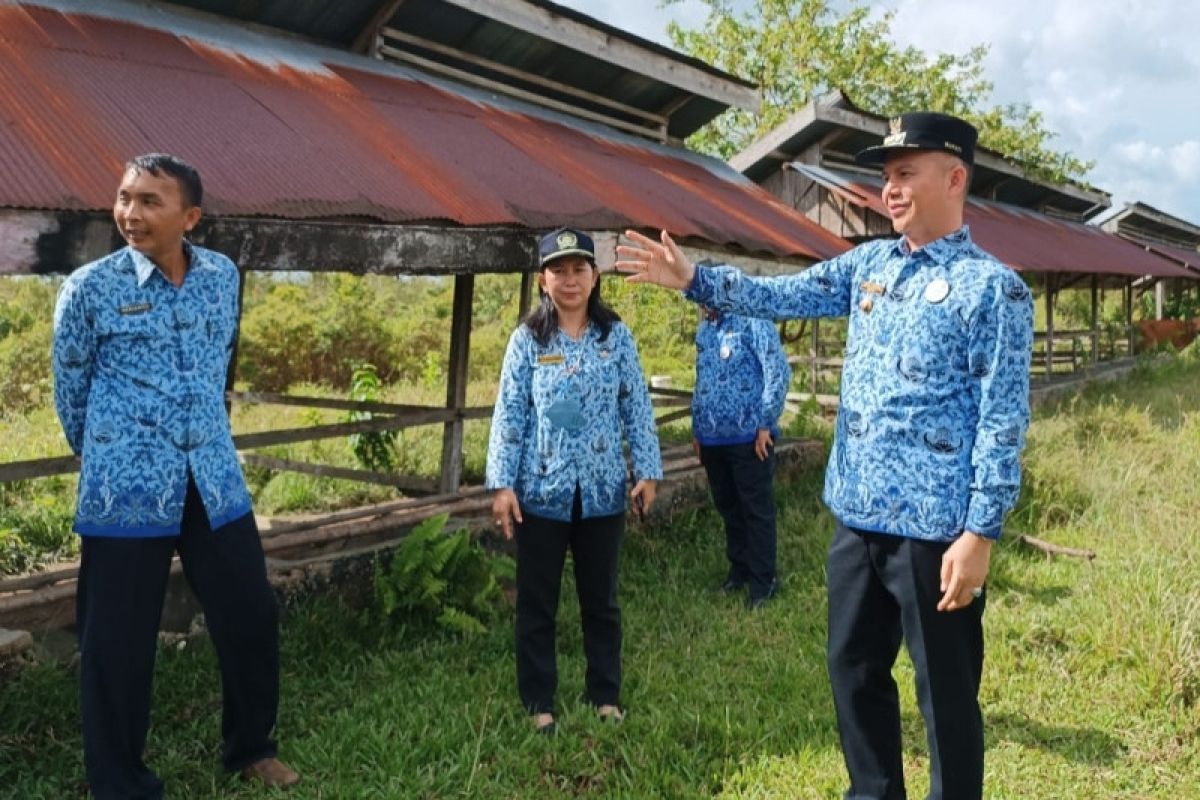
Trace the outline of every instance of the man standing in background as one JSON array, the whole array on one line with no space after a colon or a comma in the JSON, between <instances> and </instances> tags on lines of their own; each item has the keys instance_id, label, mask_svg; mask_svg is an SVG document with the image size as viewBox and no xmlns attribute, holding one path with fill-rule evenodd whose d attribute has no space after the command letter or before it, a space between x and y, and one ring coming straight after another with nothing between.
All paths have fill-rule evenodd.
<instances>
[{"instance_id":1,"label":"man standing in background","mask_svg":"<svg viewBox=\"0 0 1200 800\"><path fill-rule=\"evenodd\" d=\"M775 327L767 320L747 318L701 306L701 317L696 336L696 380L692 408L693 434L699 458L706 471L714 503L724 522L729 573L719 588L725 592L747 590L747 608L758 609L773 597L777 589L776 560L776 514L773 496L776 440L791 373Z\"/></svg>"}]
</instances>

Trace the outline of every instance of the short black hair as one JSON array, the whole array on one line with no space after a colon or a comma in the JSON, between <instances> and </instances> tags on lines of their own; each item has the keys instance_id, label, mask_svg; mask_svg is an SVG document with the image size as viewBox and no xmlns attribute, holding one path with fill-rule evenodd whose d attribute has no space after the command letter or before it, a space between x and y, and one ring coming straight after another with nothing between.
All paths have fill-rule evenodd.
<instances>
[{"instance_id":1,"label":"short black hair","mask_svg":"<svg viewBox=\"0 0 1200 800\"><path fill-rule=\"evenodd\" d=\"M198 207L202 204L203 186L199 173L196 168L179 157L163 153L151 153L138 156L125 163L126 171L133 170L138 172L145 171L157 177L165 174L173 178L178 182L183 197L190 207Z\"/></svg>"}]
</instances>

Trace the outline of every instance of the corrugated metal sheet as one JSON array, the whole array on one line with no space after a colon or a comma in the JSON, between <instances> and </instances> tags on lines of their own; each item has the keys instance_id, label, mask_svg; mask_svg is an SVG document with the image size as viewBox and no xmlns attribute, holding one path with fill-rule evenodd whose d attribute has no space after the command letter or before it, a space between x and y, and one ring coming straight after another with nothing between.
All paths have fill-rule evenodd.
<instances>
[{"instance_id":1,"label":"corrugated metal sheet","mask_svg":"<svg viewBox=\"0 0 1200 800\"><path fill-rule=\"evenodd\" d=\"M1178 262L1200 272L1200 251L1176 246L1152 242L1141 242L1135 239L1129 238L1132 243L1157 254Z\"/></svg>"},{"instance_id":2,"label":"corrugated metal sheet","mask_svg":"<svg viewBox=\"0 0 1200 800\"><path fill-rule=\"evenodd\" d=\"M644 142L505 101L489 100L372 60L259 32L218 27L155 7L140 18L128 3L119 20L31 3L0 3L0 207L94 210L109 208L124 160L143 151L170 151L193 161L205 177L209 214L297 219L363 218L391 223L443 221L466 226L510 225L538 229L563 223L591 229L664 228L679 236L779 255L822 259L845 251L848 243L820 228L717 160Z\"/></svg>"},{"instance_id":3,"label":"corrugated metal sheet","mask_svg":"<svg viewBox=\"0 0 1200 800\"><path fill-rule=\"evenodd\" d=\"M1096 226L1058 219L1027 209L970 197L964 210L964 222L969 226L972 238L978 245L1015 270L1023 272L1093 274L1137 277L1148 276L1163 278L1196 278L1196 274ZM867 176L832 170L823 170L831 179L829 185L844 195L849 190L858 196L860 203L886 218L888 214L881 197L882 181ZM819 174L810 168L804 174L816 178Z\"/></svg>"}]
</instances>

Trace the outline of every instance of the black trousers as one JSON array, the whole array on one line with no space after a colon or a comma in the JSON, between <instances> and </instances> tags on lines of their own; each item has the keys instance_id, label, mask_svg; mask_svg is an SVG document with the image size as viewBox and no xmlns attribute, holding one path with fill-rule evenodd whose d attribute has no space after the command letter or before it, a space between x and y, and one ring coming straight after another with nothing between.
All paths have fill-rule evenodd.
<instances>
[{"instance_id":1,"label":"black trousers","mask_svg":"<svg viewBox=\"0 0 1200 800\"><path fill-rule=\"evenodd\" d=\"M224 767L232 772L277 752L272 736L278 703L279 621L277 601L268 581L258 529L251 513L212 532L190 475L179 537L131 538L84 537L77 591L77 619L81 656L81 698L85 767L91 791L98 800L126 800L163 797L163 783L142 761L148 728L157 636L172 557L178 551L187 581L201 603L220 666L223 695Z\"/></svg>"},{"instance_id":2,"label":"black trousers","mask_svg":"<svg viewBox=\"0 0 1200 800\"><path fill-rule=\"evenodd\" d=\"M915 669L918 703L926 725L931 766L930 800L979 800L982 796L984 753L983 724L978 699L984 652L982 621L986 595L964 609L939 613L941 559L949 544L866 532L837 523L828 556L827 580L829 613L827 658L843 752L851 784L845 800L898 800L906 797L902 768L901 723L897 688L891 673L903 637Z\"/></svg>"},{"instance_id":3,"label":"black trousers","mask_svg":"<svg viewBox=\"0 0 1200 800\"><path fill-rule=\"evenodd\" d=\"M530 713L553 713L557 688L555 629L563 569L568 546L572 554L587 665L585 686L587 699L594 705L619 705L621 678L621 614L617 599L618 562L625 521L624 514L581 519L581 499L577 490L570 523L524 513L524 521L516 530L517 560L516 655L518 688L521 701Z\"/></svg>"},{"instance_id":4,"label":"black trousers","mask_svg":"<svg viewBox=\"0 0 1200 800\"><path fill-rule=\"evenodd\" d=\"M773 496L773 479L775 467L775 451L771 449L767 460L761 461L755 453L753 442L739 445L701 446L700 459L706 471L715 506L724 521L726 537L726 552L730 567L729 577L735 581L748 583L750 597L761 597L767 593L776 576L776 548L777 544L776 511Z\"/></svg>"}]
</instances>

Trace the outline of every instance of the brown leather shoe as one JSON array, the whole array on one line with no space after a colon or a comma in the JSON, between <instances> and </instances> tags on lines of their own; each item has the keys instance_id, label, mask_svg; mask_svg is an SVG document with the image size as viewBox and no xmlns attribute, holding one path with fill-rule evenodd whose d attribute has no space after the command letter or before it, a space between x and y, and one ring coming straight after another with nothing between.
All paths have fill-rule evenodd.
<instances>
[{"instance_id":1,"label":"brown leather shoe","mask_svg":"<svg viewBox=\"0 0 1200 800\"><path fill-rule=\"evenodd\" d=\"M260 760L244 768L241 773L242 780L256 781L267 787L291 787L299 782L300 776L276 757L268 757Z\"/></svg>"}]
</instances>

